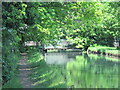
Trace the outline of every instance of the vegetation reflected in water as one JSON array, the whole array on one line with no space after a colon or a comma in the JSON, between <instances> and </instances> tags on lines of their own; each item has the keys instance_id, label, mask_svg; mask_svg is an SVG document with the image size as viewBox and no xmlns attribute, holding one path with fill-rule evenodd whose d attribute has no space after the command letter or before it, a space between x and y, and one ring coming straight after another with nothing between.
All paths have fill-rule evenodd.
<instances>
[{"instance_id":1,"label":"vegetation reflected in water","mask_svg":"<svg viewBox=\"0 0 120 90\"><path fill-rule=\"evenodd\" d=\"M33 61L31 64L33 68L33 72L31 76L31 78L34 82L33 86L40 88L47 88L45 87L52 88L65 88L69 87L74 88L117 88L118 86L118 66L119 62L117 61L113 61L106 59L106 57L83 54L78 52L63 52L61 53L47 53L45 56L46 59L44 60L39 59L38 61L33 63ZM32 61L33 56L35 61L35 58L39 58L41 56L38 54L37 53L35 57L32 53L31 59L30 57L29 61Z\"/></svg>"}]
</instances>

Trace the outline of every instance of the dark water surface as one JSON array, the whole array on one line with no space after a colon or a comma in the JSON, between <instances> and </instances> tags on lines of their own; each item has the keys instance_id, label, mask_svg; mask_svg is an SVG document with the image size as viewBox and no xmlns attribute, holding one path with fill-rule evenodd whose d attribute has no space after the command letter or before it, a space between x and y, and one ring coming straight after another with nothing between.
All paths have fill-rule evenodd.
<instances>
[{"instance_id":1,"label":"dark water surface","mask_svg":"<svg viewBox=\"0 0 120 90\"><path fill-rule=\"evenodd\" d=\"M118 88L118 75L119 77L118 70L118 66L120 63L119 61L118 63L118 59L106 58L108 57L94 55L90 54L91 55L84 54L80 52L59 52L57 53L46 53L45 56L44 66L43 64L44 69L39 68L39 72L43 72L38 75L39 76L34 76L38 81L33 84L37 87L46 87L51 88L49 87L62 88L69 88L67 87L74 88Z\"/></svg>"}]
</instances>

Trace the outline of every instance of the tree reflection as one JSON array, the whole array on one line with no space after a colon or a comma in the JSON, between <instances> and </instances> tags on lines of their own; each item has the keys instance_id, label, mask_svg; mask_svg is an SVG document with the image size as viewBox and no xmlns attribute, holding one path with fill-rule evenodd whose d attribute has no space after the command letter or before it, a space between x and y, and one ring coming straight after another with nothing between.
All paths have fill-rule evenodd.
<instances>
[{"instance_id":1,"label":"tree reflection","mask_svg":"<svg viewBox=\"0 0 120 90\"><path fill-rule=\"evenodd\" d=\"M68 57L67 59L75 59L71 61L70 61L65 64L59 64L59 65L54 63L52 64L47 64L45 61L37 62L37 66L33 69L33 72L31 76L33 81L34 81L34 86L42 88L40 87L47 88L45 87L52 88L69 88L67 87L74 88L117 88L118 86L118 68L119 62L115 62L108 60L104 57L100 56L94 56L85 54L79 55L81 54L73 54L76 55L72 58L72 55L70 58ZM59 58L59 54L56 54L57 56ZM65 55L71 55L70 53L68 54ZM54 53L53 57L54 59L54 55L55 55ZM65 54L65 53L63 54L64 56Z\"/></svg>"}]
</instances>

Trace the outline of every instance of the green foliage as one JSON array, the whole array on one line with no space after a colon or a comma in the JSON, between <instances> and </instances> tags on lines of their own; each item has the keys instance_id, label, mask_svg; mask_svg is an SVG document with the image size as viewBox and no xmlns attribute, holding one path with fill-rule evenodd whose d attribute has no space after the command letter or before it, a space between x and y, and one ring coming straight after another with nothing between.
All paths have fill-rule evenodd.
<instances>
[{"instance_id":1,"label":"green foliage","mask_svg":"<svg viewBox=\"0 0 120 90\"><path fill-rule=\"evenodd\" d=\"M78 13L76 14L72 14L72 13L72 11L70 15L73 15L72 18L72 24L69 25L71 29L66 30L67 35L67 39L71 40L79 46L79 44L83 45L85 47L89 46L96 43L99 44L104 45L113 46L114 37L115 38L119 38L119 33L118 18L118 14L119 6L118 8L119 3L117 2L113 3L103 2L105 3L97 2L89 2L91 3L83 2L79 2L81 3L70 4L72 8L72 9L74 12L73 13ZM68 23L67 26L68 28Z\"/></svg>"},{"instance_id":2,"label":"green foliage","mask_svg":"<svg viewBox=\"0 0 120 90\"><path fill-rule=\"evenodd\" d=\"M3 3L3 11L5 11L3 14L3 21L4 19L3 25L7 25L7 27L14 28L19 31L18 32L19 36L21 36L21 42L30 41L30 40L35 41L41 41L41 43L46 44L50 44L48 43L54 44L56 43L55 39L58 40L61 38L66 38L73 41L73 43L75 43L78 45L75 47L86 47L91 45L92 44L97 43L101 44L110 45L114 38L114 37L118 38L119 37L118 24L118 18L119 20L118 14L119 6L118 8L119 3L117 2L88 2L71 2L67 3L63 2L64 3L56 2L50 2L46 3L42 2L24 3L20 2L22 3ZM25 29L24 25L26 25L30 28ZM33 27L37 26L36 27L40 26L39 30ZM8 6L9 8L10 9L6 10ZM99 43L100 40L105 40L100 42Z\"/></svg>"},{"instance_id":3,"label":"green foliage","mask_svg":"<svg viewBox=\"0 0 120 90\"><path fill-rule=\"evenodd\" d=\"M24 19L26 19L25 7L26 9L27 6L23 3L18 2L20 3L15 2L13 3L14 2L9 2L7 3L3 2L2 5L3 19L3 26L6 27L7 27L15 29L16 28L17 29L22 25L20 24L24 24Z\"/></svg>"},{"instance_id":4,"label":"green foliage","mask_svg":"<svg viewBox=\"0 0 120 90\"><path fill-rule=\"evenodd\" d=\"M19 46L18 43L20 40L20 39L17 35L16 30L4 28L3 30L2 37L3 37L2 44L3 42L2 52L3 58L2 56L2 61L3 67L2 65L3 72L2 73L3 79L3 83L9 80L13 77L15 76L16 70L18 66L17 64L20 58L20 56L19 47L17 46Z\"/></svg>"},{"instance_id":5,"label":"green foliage","mask_svg":"<svg viewBox=\"0 0 120 90\"><path fill-rule=\"evenodd\" d=\"M74 43L78 44L82 44L84 46L90 46L90 45L95 43L104 44L111 44L109 40L110 38L111 40L115 37L117 38L119 37L119 33L118 28L119 28L118 23L118 18L119 20L118 14L119 6L118 8L119 2L67 2L69 3L62 2L64 3L56 2L50 2L46 3L42 2L24 3L23 2L15 3L10 2L8 3L3 3L3 26L16 29L19 36L20 36L21 40L22 41L26 41L30 40L37 41L43 41L44 45L46 43L54 43L56 38L58 41L58 39L63 38L72 39ZM24 28L26 24L30 28ZM39 27L39 30L35 28L33 27ZM104 42L99 42L100 40L104 40ZM109 43L104 43L107 41ZM9 8L9 9L6 8L10 7ZM75 39L78 38L80 39Z\"/></svg>"},{"instance_id":6,"label":"green foliage","mask_svg":"<svg viewBox=\"0 0 120 90\"><path fill-rule=\"evenodd\" d=\"M60 38L66 39L72 41L75 47L78 48L84 48L86 51L90 45L96 44L112 46L112 41L113 43L114 38L120 38L119 35L120 35L118 23L119 18L118 14L119 8L119 4L120 2L3 2L2 5L2 14L3 22L2 24L4 29L3 32L3 71L4 69L3 75L6 80L8 80L13 76L16 69L18 60L19 52L25 52L24 42L29 41L33 41L40 42L42 46L50 44L56 45L56 43Z\"/></svg>"}]
</instances>

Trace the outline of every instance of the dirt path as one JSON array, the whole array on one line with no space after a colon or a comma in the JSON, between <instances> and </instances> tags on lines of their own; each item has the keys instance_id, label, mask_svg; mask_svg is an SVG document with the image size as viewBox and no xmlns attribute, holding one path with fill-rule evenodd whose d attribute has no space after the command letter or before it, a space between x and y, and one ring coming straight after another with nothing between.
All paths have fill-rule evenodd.
<instances>
[{"instance_id":1,"label":"dirt path","mask_svg":"<svg viewBox=\"0 0 120 90\"><path fill-rule=\"evenodd\" d=\"M29 79L29 75L31 70L29 65L27 65L27 53L21 53L22 57L21 61L20 59L19 68L19 72L20 72L19 76L21 83L24 89L25 88L32 88L32 83Z\"/></svg>"}]
</instances>

